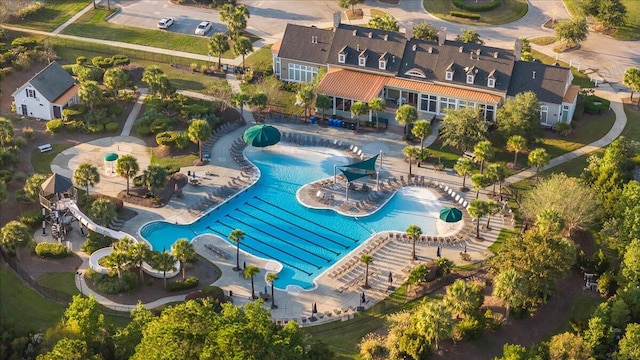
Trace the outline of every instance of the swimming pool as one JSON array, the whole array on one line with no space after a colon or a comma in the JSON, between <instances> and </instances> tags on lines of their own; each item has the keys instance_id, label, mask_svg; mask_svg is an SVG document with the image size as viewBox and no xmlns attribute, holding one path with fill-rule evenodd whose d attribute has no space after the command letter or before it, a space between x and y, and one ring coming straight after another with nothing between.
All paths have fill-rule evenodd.
<instances>
[{"instance_id":1,"label":"swimming pool","mask_svg":"<svg viewBox=\"0 0 640 360\"><path fill-rule=\"evenodd\" d=\"M281 289L293 284L307 290L314 287L313 280L338 260L346 255L376 232L391 230L403 231L412 224L420 226L425 234L436 234L436 220L441 207L435 195L424 189L406 188L399 192L374 214L357 218L338 214L332 210L307 208L297 201L296 193L302 185L333 175L333 167L347 164L352 161L334 150L322 148L302 149L286 146L279 146L265 149L247 149L247 157L261 170L261 178L255 185L188 225L171 224L163 221L146 224L139 233L149 241L154 249L169 249L178 238L192 239L198 235L211 234L219 236L226 240L231 230L240 229L246 234L239 248L256 256L277 261L283 266L275 286Z\"/></svg>"}]
</instances>

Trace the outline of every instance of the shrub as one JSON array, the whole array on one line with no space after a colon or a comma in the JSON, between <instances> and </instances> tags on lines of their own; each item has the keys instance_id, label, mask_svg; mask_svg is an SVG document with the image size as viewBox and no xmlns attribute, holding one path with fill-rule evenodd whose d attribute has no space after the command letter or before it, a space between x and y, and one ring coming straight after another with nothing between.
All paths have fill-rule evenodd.
<instances>
[{"instance_id":1,"label":"shrub","mask_svg":"<svg viewBox=\"0 0 640 360\"><path fill-rule=\"evenodd\" d=\"M179 172L180 170L180 166L175 164L169 164L164 167L168 176L170 176Z\"/></svg>"},{"instance_id":2,"label":"shrub","mask_svg":"<svg viewBox=\"0 0 640 360\"><path fill-rule=\"evenodd\" d=\"M12 171L7 169L2 169L4 170L0 170L0 180L5 182L6 183L7 183L11 181L13 172Z\"/></svg>"},{"instance_id":3,"label":"shrub","mask_svg":"<svg viewBox=\"0 0 640 360\"><path fill-rule=\"evenodd\" d=\"M610 106L610 101L596 96L589 96L586 101L584 105L585 107L585 111L589 114L601 114L609 110Z\"/></svg>"},{"instance_id":4,"label":"shrub","mask_svg":"<svg viewBox=\"0 0 640 360\"><path fill-rule=\"evenodd\" d=\"M190 63L189 67L192 72L196 72L198 68L198 64L194 63Z\"/></svg>"},{"instance_id":5,"label":"shrub","mask_svg":"<svg viewBox=\"0 0 640 360\"><path fill-rule=\"evenodd\" d=\"M93 124L87 126L87 129L90 134L99 134L103 132L104 130L104 125L102 124Z\"/></svg>"},{"instance_id":6,"label":"shrub","mask_svg":"<svg viewBox=\"0 0 640 360\"><path fill-rule=\"evenodd\" d=\"M573 117L573 120L580 121L585 111L585 107L584 103L582 103L578 102L575 109Z\"/></svg>"},{"instance_id":7,"label":"shrub","mask_svg":"<svg viewBox=\"0 0 640 360\"><path fill-rule=\"evenodd\" d=\"M123 114L124 110L123 106L121 104L115 103L109 107L109 112L112 116L113 117L119 117Z\"/></svg>"},{"instance_id":8,"label":"shrub","mask_svg":"<svg viewBox=\"0 0 640 360\"><path fill-rule=\"evenodd\" d=\"M170 292L175 292L193 288L197 287L199 284L199 279L195 277L190 277L183 281L180 281L180 280L173 283L170 283L167 290Z\"/></svg>"},{"instance_id":9,"label":"shrub","mask_svg":"<svg viewBox=\"0 0 640 360\"><path fill-rule=\"evenodd\" d=\"M465 3L464 0L453 0L454 5L458 8L465 10L478 12L489 11L494 9L500 5L501 0L493 0L489 3L481 4L475 4Z\"/></svg>"},{"instance_id":10,"label":"shrub","mask_svg":"<svg viewBox=\"0 0 640 360\"><path fill-rule=\"evenodd\" d=\"M148 136L152 134L150 127L147 125L139 124L141 125L136 126L136 131L138 136L143 137L144 137Z\"/></svg>"},{"instance_id":11,"label":"shrub","mask_svg":"<svg viewBox=\"0 0 640 360\"><path fill-rule=\"evenodd\" d=\"M91 66L77 66L75 71L79 81L82 82L90 81L94 81L98 82L102 81L104 75L103 71L99 68Z\"/></svg>"},{"instance_id":12,"label":"shrub","mask_svg":"<svg viewBox=\"0 0 640 360\"><path fill-rule=\"evenodd\" d=\"M39 227L41 227L42 219L42 215L40 210L38 209L34 209L36 210L25 211L27 212L22 213L19 219L20 222L26 225L31 229L35 229Z\"/></svg>"},{"instance_id":13,"label":"shrub","mask_svg":"<svg viewBox=\"0 0 640 360\"><path fill-rule=\"evenodd\" d=\"M128 56L121 54L117 54L112 56L113 64L115 66L124 66L130 64L130 60Z\"/></svg>"},{"instance_id":14,"label":"shrub","mask_svg":"<svg viewBox=\"0 0 640 360\"><path fill-rule=\"evenodd\" d=\"M98 276L94 276L94 282L95 282L98 287L99 291L108 294L117 294L121 292L121 287L119 279L117 277L105 276L102 277ZM95 279L100 279L96 281Z\"/></svg>"},{"instance_id":15,"label":"shrub","mask_svg":"<svg viewBox=\"0 0 640 360\"><path fill-rule=\"evenodd\" d=\"M159 145L163 145L172 147L174 146L177 139L178 135L176 132L172 131L167 131L159 133L156 136L156 141Z\"/></svg>"},{"instance_id":16,"label":"shrub","mask_svg":"<svg viewBox=\"0 0 640 360\"><path fill-rule=\"evenodd\" d=\"M457 11L450 11L449 13L451 16L463 18L476 20L480 19L480 15L478 14L465 12Z\"/></svg>"},{"instance_id":17,"label":"shrub","mask_svg":"<svg viewBox=\"0 0 640 360\"><path fill-rule=\"evenodd\" d=\"M171 119L164 117L163 118L159 118L153 121L150 126L150 129L152 133L160 133L168 130L171 123Z\"/></svg>"},{"instance_id":18,"label":"shrub","mask_svg":"<svg viewBox=\"0 0 640 360\"><path fill-rule=\"evenodd\" d=\"M477 319L473 317L461 319L454 327L453 332L453 337L456 341L473 339L478 337L482 333L483 327L481 323Z\"/></svg>"},{"instance_id":19,"label":"shrub","mask_svg":"<svg viewBox=\"0 0 640 360\"><path fill-rule=\"evenodd\" d=\"M97 66L102 69L105 69L113 67L114 61L112 58L103 58L103 59Z\"/></svg>"},{"instance_id":20,"label":"shrub","mask_svg":"<svg viewBox=\"0 0 640 360\"><path fill-rule=\"evenodd\" d=\"M79 65L85 65L87 62L87 58L84 56L78 56L75 61L76 64Z\"/></svg>"},{"instance_id":21,"label":"shrub","mask_svg":"<svg viewBox=\"0 0 640 360\"><path fill-rule=\"evenodd\" d=\"M201 65L200 67L200 71L203 75L204 74L208 73L208 69L209 70L207 65Z\"/></svg>"},{"instance_id":22,"label":"shrub","mask_svg":"<svg viewBox=\"0 0 640 360\"><path fill-rule=\"evenodd\" d=\"M450 260L446 258L442 257L435 260L434 263L438 266L437 273L436 275L439 277L450 274L451 271L454 265L454 263Z\"/></svg>"},{"instance_id":23,"label":"shrub","mask_svg":"<svg viewBox=\"0 0 640 360\"><path fill-rule=\"evenodd\" d=\"M191 144L191 140L189 138L187 133L185 132L180 132L182 133L178 133L178 136L175 143L175 147L180 150L185 148Z\"/></svg>"},{"instance_id":24,"label":"shrub","mask_svg":"<svg viewBox=\"0 0 640 360\"><path fill-rule=\"evenodd\" d=\"M85 242L81 247L83 251L89 254L93 253L97 250L110 246L112 242L112 239L108 237L104 237L97 233L90 231L87 236ZM84 230L87 231L89 230Z\"/></svg>"},{"instance_id":25,"label":"shrub","mask_svg":"<svg viewBox=\"0 0 640 360\"><path fill-rule=\"evenodd\" d=\"M55 243L41 242L36 245L35 249L35 253L39 256L45 258L63 258L68 256L69 252L66 246L62 244Z\"/></svg>"},{"instance_id":26,"label":"shrub","mask_svg":"<svg viewBox=\"0 0 640 360\"><path fill-rule=\"evenodd\" d=\"M66 130L71 133L76 133L80 131L84 128L84 122L76 120L72 121L68 121L64 123Z\"/></svg>"},{"instance_id":27,"label":"shrub","mask_svg":"<svg viewBox=\"0 0 640 360\"><path fill-rule=\"evenodd\" d=\"M110 122L104 125L105 129L108 132L113 133L117 131L119 127L119 123L115 122Z\"/></svg>"},{"instance_id":28,"label":"shrub","mask_svg":"<svg viewBox=\"0 0 640 360\"><path fill-rule=\"evenodd\" d=\"M74 67L75 69L76 65L62 65L62 67L68 74L73 76L74 74Z\"/></svg>"},{"instance_id":29,"label":"shrub","mask_svg":"<svg viewBox=\"0 0 640 360\"><path fill-rule=\"evenodd\" d=\"M18 148L22 148L26 146L27 145L27 141L24 137L20 136L16 136L12 141L12 144L18 147Z\"/></svg>"},{"instance_id":30,"label":"shrub","mask_svg":"<svg viewBox=\"0 0 640 360\"><path fill-rule=\"evenodd\" d=\"M36 2L23 8L19 10L16 14L19 18L24 20L25 19L32 16L37 13L41 11L45 8L44 4L40 2Z\"/></svg>"},{"instance_id":31,"label":"shrub","mask_svg":"<svg viewBox=\"0 0 640 360\"><path fill-rule=\"evenodd\" d=\"M143 175L141 175L134 177L132 180L132 184L137 187L140 187L144 185L144 179Z\"/></svg>"},{"instance_id":32,"label":"shrub","mask_svg":"<svg viewBox=\"0 0 640 360\"><path fill-rule=\"evenodd\" d=\"M79 120L82 114L83 113L79 110L74 108L66 108L62 110L62 119L65 121Z\"/></svg>"},{"instance_id":33,"label":"shrub","mask_svg":"<svg viewBox=\"0 0 640 360\"><path fill-rule=\"evenodd\" d=\"M18 47L22 46L28 49L32 49L37 45L37 41L33 38L29 37L18 37L11 42L12 47Z\"/></svg>"},{"instance_id":34,"label":"shrub","mask_svg":"<svg viewBox=\"0 0 640 360\"><path fill-rule=\"evenodd\" d=\"M63 127L63 123L61 119L55 119L48 121L46 125L47 132L51 134L55 134L61 131Z\"/></svg>"},{"instance_id":35,"label":"shrub","mask_svg":"<svg viewBox=\"0 0 640 360\"><path fill-rule=\"evenodd\" d=\"M16 58L14 59L12 63L15 69L21 71L25 71L29 69L30 69L32 63L31 58L30 58L28 53L24 52L20 52L22 53L17 54Z\"/></svg>"}]
</instances>

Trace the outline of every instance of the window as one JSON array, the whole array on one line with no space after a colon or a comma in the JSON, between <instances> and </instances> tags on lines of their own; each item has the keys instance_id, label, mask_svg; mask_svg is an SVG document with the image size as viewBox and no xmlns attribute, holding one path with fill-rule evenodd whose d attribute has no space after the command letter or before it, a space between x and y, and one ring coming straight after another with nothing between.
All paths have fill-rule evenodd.
<instances>
[{"instance_id":1,"label":"window","mask_svg":"<svg viewBox=\"0 0 640 360\"><path fill-rule=\"evenodd\" d=\"M36 97L36 93L35 90L31 89L28 89L27 87L26 92L26 96L29 97L34 98Z\"/></svg>"},{"instance_id":2,"label":"window","mask_svg":"<svg viewBox=\"0 0 640 360\"><path fill-rule=\"evenodd\" d=\"M379 69L384 70L386 70L386 64L387 64L386 60L379 60Z\"/></svg>"},{"instance_id":3,"label":"window","mask_svg":"<svg viewBox=\"0 0 640 360\"><path fill-rule=\"evenodd\" d=\"M344 54L338 54L338 62L341 63L345 63L346 59L346 55Z\"/></svg>"},{"instance_id":4,"label":"window","mask_svg":"<svg viewBox=\"0 0 640 360\"><path fill-rule=\"evenodd\" d=\"M541 123L545 124L548 123L548 106L541 106L540 109L540 119Z\"/></svg>"},{"instance_id":5,"label":"window","mask_svg":"<svg viewBox=\"0 0 640 360\"><path fill-rule=\"evenodd\" d=\"M359 56L359 66L366 66L366 57L364 56Z\"/></svg>"},{"instance_id":6,"label":"window","mask_svg":"<svg viewBox=\"0 0 640 360\"><path fill-rule=\"evenodd\" d=\"M440 113L444 113L446 109L455 109L456 107L456 99L452 98L441 97L440 100Z\"/></svg>"},{"instance_id":7,"label":"window","mask_svg":"<svg viewBox=\"0 0 640 360\"><path fill-rule=\"evenodd\" d=\"M467 101L465 100L459 100L458 103L458 109L463 109L467 107Z\"/></svg>"},{"instance_id":8,"label":"window","mask_svg":"<svg viewBox=\"0 0 640 360\"><path fill-rule=\"evenodd\" d=\"M447 71L446 74L446 80L447 80L451 81L453 78L453 71Z\"/></svg>"},{"instance_id":9,"label":"window","mask_svg":"<svg viewBox=\"0 0 640 360\"><path fill-rule=\"evenodd\" d=\"M289 72L287 81L300 82L310 82L317 74L317 68L298 64L289 64L288 67Z\"/></svg>"},{"instance_id":10,"label":"window","mask_svg":"<svg viewBox=\"0 0 640 360\"><path fill-rule=\"evenodd\" d=\"M281 65L280 58L274 54L274 58L273 56L274 62L274 74L280 76L281 74L281 68L280 70Z\"/></svg>"},{"instance_id":11,"label":"window","mask_svg":"<svg viewBox=\"0 0 640 360\"><path fill-rule=\"evenodd\" d=\"M495 88L495 79L490 79L492 78L488 79L487 86L491 88Z\"/></svg>"},{"instance_id":12,"label":"window","mask_svg":"<svg viewBox=\"0 0 640 360\"><path fill-rule=\"evenodd\" d=\"M437 109L437 96L433 95L422 94L421 97L420 106L420 110L423 111L429 112L436 113Z\"/></svg>"},{"instance_id":13,"label":"window","mask_svg":"<svg viewBox=\"0 0 640 360\"><path fill-rule=\"evenodd\" d=\"M351 103L352 103L351 99L347 99L335 97L336 103L336 110L348 112L350 112L351 108Z\"/></svg>"},{"instance_id":14,"label":"window","mask_svg":"<svg viewBox=\"0 0 640 360\"><path fill-rule=\"evenodd\" d=\"M467 75L466 79L466 83L469 84L473 84L474 82L474 75Z\"/></svg>"},{"instance_id":15,"label":"window","mask_svg":"<svg viewBox=\"0 0 640 360\"><path fill-rule=\"evenodd\" d=\"M424 72L418 69L411 69L405 73L406 75L411 76L423 78L426 78L426 76Z\"/></svg>"},{"instance_id":16,"label":"window","mask_svg":"<svg viewBox=\"0 0 640 360\"><path fill-rule=\"evenodd\" d=\"M484 119L489 121L493 121L494 119L495 109L495 105L491 105L481 104L479 105L481 114Z\"/></svg>"}]
</instances>

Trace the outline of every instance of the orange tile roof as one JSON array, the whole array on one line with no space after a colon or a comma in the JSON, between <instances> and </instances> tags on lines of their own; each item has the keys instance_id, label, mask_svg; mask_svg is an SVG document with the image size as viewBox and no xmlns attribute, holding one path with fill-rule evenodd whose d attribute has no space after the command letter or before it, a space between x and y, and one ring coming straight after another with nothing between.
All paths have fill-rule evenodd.
<instances>
[{"instance_id":1,"label":"orange tile roof","mask_svg":"<svg viewBox=\"0 0 640 360\"><path fill-rule=\"evenodd\" d=\"M472 90L420 82L392 77L347 70L331 68L318 86L318 92L340 97L354 99L360 101L368 102L379 95L382 89L385 85L402 89L406 89L452 97L484 103L497 104L503 99L500 96Z\"/></svg>"},{"instance_id":2,"label":"orange tile roof","mask_svg":"<svg viewBox=\"0 0 640 360\"><path fill-rule=\"evenodd\" d=\"M382 89L390 77L360 72L333 68L327 72L318 87L318 92L349 99L354 99L358 101L368 102L373 99L379 96Z\"/></svg>"},{"instance_id":3,"label":"orange tile roof","mask_svg":"<svg viewBox=\"0 0 640 360\"><path fill-rule=\"evenodd\" d=\"M78 89L80 88L80 84L75 84L67 90L56 99L53 103L57 105L66 105L70 99L78 93Z\"/></svg>"},{"instance_id":4,"label":"orange tile roof","mask_svg":"<svg viewBox=\"0 0 640 360\"><path fill-rule=\"evenodd\" d=\"M281 46L282 44L282 39L278 39L274 44L272 44L271 50L272 54L278 54Z\"/></svg>"},{"instance_id":5,"label":"orange tile roof","mask_svg":"<svg viewBox=\"0 0 640 360\"><path fill-rule=\"evenodd\" d=\"M574 103L580 90L580 86L574 85L570 85L565 94L563 98L563 102L572 103Z\"/></svg>"}]
</instances>

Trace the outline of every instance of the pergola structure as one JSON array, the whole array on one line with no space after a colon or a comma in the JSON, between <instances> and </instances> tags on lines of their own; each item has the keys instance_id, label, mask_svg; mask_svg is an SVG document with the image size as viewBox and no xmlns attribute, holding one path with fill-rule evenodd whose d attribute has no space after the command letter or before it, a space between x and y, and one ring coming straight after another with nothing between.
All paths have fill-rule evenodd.
<instances>
[{"instance_id":1,"label":"pergola structure","mask_svg":"<svg viewBox=\"0 0 640 360\"><path fill-rule=\"evenodd\" d=\"M53 210L58 210L57 204L60 199L71 199L75 202L77 198L76 190L71 180L66 177L56 173L55 173L42 183L40 192L39 193L39 200L42 207L50 211Z\"/></svg>"}]
</instances>

